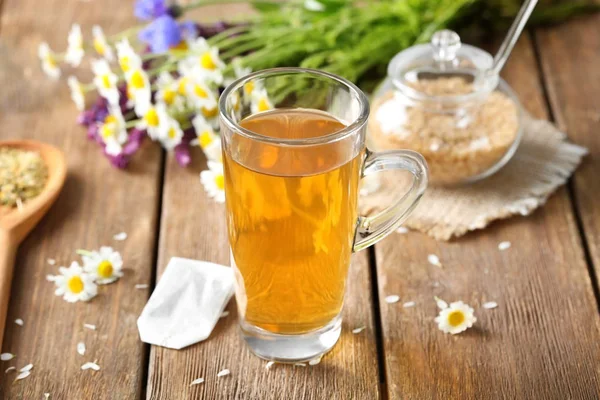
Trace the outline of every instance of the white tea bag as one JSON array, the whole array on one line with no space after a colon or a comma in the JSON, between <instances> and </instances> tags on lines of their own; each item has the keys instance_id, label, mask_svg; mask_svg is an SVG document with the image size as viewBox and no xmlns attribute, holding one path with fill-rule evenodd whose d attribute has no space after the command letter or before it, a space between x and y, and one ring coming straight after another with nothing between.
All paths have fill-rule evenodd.
<instances>
[{"instance_id":1,"label":"white tea bag","mask_svg":"<svg viewBox=\"0 0 600 400\"><path fill-rule=\"evenodd\" d=\"M144 342L174 349L180 349L208 338L220 316L234 292L234 276L231 268L208 262L173 257L170 261L137 322L141 340Z\"/></svg>"}]
</instances>

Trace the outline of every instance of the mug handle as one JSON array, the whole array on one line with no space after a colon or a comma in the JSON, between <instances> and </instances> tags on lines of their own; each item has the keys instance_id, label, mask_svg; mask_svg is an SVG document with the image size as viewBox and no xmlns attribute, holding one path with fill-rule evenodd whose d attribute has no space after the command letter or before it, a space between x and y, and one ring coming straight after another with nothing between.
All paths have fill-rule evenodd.
<instances>
[{"instance_id":1,"label":"mug handle","mask_svg":"<svg viewBox=\"0 0 600 400\"><path fill-rule=\"evenodd\" d=\"M383 211L373 216L359 216L358 219L353 248L354 252L362 250L378 242L400 226L419 202L427 186L428 180L428 168L425 160L419 153L408 150L396 150L374 153L367 150L367 155L363 166L362 177L386 170L405 170L413 174L413 181L410 189L398 200Z\"/></svg>"}]
</instances>

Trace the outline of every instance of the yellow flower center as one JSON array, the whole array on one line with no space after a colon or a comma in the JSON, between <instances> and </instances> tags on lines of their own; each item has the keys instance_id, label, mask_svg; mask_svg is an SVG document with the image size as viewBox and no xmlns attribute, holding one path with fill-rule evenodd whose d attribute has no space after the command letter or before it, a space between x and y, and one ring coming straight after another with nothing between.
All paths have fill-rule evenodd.
<instances>
[{"instance_id":1,"label":"yellow flower center","mask_svg":"<svg viewBox=\"0 0 600 400\"><path fill-rule=\"evenodd\" d=\"M250 95L253 91L255 87L255 85L254 81L250 81L244 84L244 91L246 95Z\"/></svg>"},{"instance_id":2,"label":"yellow flower center","mask_svg":"<svg viewBox=\"0 0 600 400\"><path fill-rule=\"evenodd\" d=\"M205 148L212 143L214 139L213 138L212 134L208 131L203 131L199 137L199 142L201 147L204 148Z\"/></svg>"},{"instance_id":3,"label":"yellow flower center","mask_svg":"<svg viewBox=\"0 0 600 400\"><path fill-rule=\"evenodd\" d=\"M187 43L184 39L177 44L173 46L170 47L170 49L175 50L186 50L189 48Z\"/></svg>"},{"instance_id":4,"label":"yellow flower center","mask_svg":"<svg viewBox=\"0 0 600 400\"><path fill-rule=\"evenodd\" d=\"M178 87L178 93L183 96L185 96L187 91L186 88L186 86L188 82L188 78L186 77L180 79Z\"/></svg>"},{"instance_id":5,"label":"yellow flower center","mask_svg":"<svg viewBox=\"0 0 600 400\"><path fill-rule=\"evenodd\" d=\"M115 125L117 121L116 117L113 115L109 115L105 118L104 123L100 129L100 133L102 137L102 138L107 139L113 136L114 134L115 129Z\"/></svg>"},{"instance_id":6,"label":"yellow flower center","mask_svg":"<svg viewBox=\"0 0 600 400\"><path fill-rule=\"evenodd\" d=\"M266 111L267 111L271 109L271 106L266 98L261 98L258 103L257 107L259 112Z\"/></svg>"},{"instance_id":7,"label":"yellow flower center","mask_svg":"<svg viewBox=\"0 0 600 400\"><path fill-rule=\"evenodd\" d=\"M203 115L207 118L213 118L217 116L218 112L218 108L216 107L209 109L205 107L203 107L202 110Z\"/></svg>"},{"instance_id":8,"label":"yellow flower center","mask_svg":"<svg viewBox=\"0 0 600 400\"><path fill-rule=\"evenodd\" d=\"M80 276L73 276L68 280L67 284L69 291L75 294L81 293L82 292L84 288L84 284Z\"/></svg>"},{"instance_id":9,"label":"yellow flower center","mask_svg":"<svg viewBox=\"0 0 600 400\"><path fill-rule=\"evenodd\" d=\"M112 86L109 74L105 74L101 75L101 81L104 88L108 89L112 87Z\"/></svg>"},{"instance_id":10,"label":"yellow flower center","mask_svg":"<svg viewBox=\"0 0 600 400\"><path fill-rule=\"evenodd\" d=\"M154 127L158 126L159 122L158 114L154 108L150 108L144 116L144 120L146 121L148 125Z\"/></svg>"},{"instance_id":11,"label":"yellow flower center","mask_svg":"<svg viewBox=\"0 0 600 400\"><path fill-rule=\"evenodd\" d=\"M463 312L458 310L454 311L452 311L448 316L448 322L452 327L456 327L463 323L465 320L465 316Z\"/></svg>"},{"instance_id":12,"label":"yellow flower center","mask_svg":"<svg viewBox=\"0 0 600 400\"><path fill-rule=\"evenodd\" d=\"M100 38L96 38L93 42L94 47L97 53L101 55L104 55L106 49L104 43Z\"/></svg>"},{"instance_id":13,"label":"yellow flower center","mask_svg":"<svg viewBox=\"0 0 600 400\"><path fill-rule=\"evenodd\" d=\"M204 69L215 70L217 67L210 52L205 52L200 58L200 64Z\"/></svg>"},{"instance_id":14,"label":"yellow flower center","mask_svg":"<svg viewBox=\"0 0 600 400\"><path fill-rule=\"evenodd\" d=\"M57 67L57 63L53 55L52 54L48 54L45 58L46 63L50 66L50 67L55 68Z\"/></svg>"},{"instance_id":15,"label":"yellow flower center","mask_svg":"<svg viewBox=\"0 0 600 400\"><path fill-rule=\"evenodd\" d=\"M98 266L97 271L98 275L102 278L108 278L112 277L113 273L113 267L112 263L106 260L103 260Z\"/></svg>"},{"instance_id":16,"label":"yellow flower center","mask_svg":"<svg viewBox=\"0 0 600 400\"><path fill-rule=\"evenodd\" d=\"M195 85L194 88L194 93L199 97L203 98L207 98L208 96L207 92L200 86L199 85Z\"/></svg>"},{"instance_id":17,"label":"yellow flower center","mask_svg":"<svg viewBox=\"0 0 600 400\"><path fill-rule=\"evenodd\" d=\"M119 63L121 68L123 72L128 72L130 68L130 60L128 56L124 56L120 58Z\"/></svg>"},{"instance_id":18,"label":"yellow flower center","mask_svg":"<svg viewBox=\"0 0 600 400\"><path fill-rule=\"evenodd\" d=\"M222 174L215 175L214 180L214 181L217 187L221 190L225 189L224 188L224 178L223 174Z\"/></svg>"},{"instance_id":19,"label":"yellow flower center","mask_svg":"<svg viewBox=\"0 0 600 400\"><path fill-rule=\"evenodd\" d=\"M174 101L176 96L176 92L170 89L165 89L163 93L163 98L164 102L168 105L171 105Z\"/></svg>"},{"instance_id":20,"label":"yellow flower center","mask_svg":"<svg viewBox=\"0 0 600 400\"><path fill-rule=\"evenodd\" d=\"M172 128L169 128L168 132L168 136L170 139L174 139L176 137L176 133L177 133L175 129L176 128L170 127Z\"/></svg>"},{"instance_id":21,"label":"yellow flower center","mask_svg":"<svg viewBox=\"0 0 600 400\"><path fill-rule=\"evenodd\" d=\"M130 82L131 86L135 88L136 89L141 89L145 87L145 83L144 78L141 72L139 70L134 72L131 76Z\"/></svg>"},{"instance_id":22,"label":"yellow flower center","mask_svg":"<svg viewBox=\"0 0 600 400\"><path fill-rule=\"evenodd\" d=\"M117 120L116 116L112 115L109 115L105 117L104 123L107 124L116 123L117 121Z\"/></svg>"}]
</instances>

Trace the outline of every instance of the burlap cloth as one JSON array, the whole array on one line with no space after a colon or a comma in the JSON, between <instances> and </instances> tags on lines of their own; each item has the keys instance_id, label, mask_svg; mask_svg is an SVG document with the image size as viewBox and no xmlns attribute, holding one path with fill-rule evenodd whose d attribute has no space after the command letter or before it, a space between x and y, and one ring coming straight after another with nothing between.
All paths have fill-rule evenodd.
<instances>
[{"instance_id":1,"label":"burlap cloth","mask_svg":"<svg viewBox=\"0 0 600 400\"><path fill-rule=\"evenodd\" d=\"M455 188L429 187L419 205L413 212L404 225L409 228L423 232L439 240L446 240L463 235L468 232L486 227L490 222L518 214L527 215L546 202L548 198L560 185L564 184L580 163L582 158L588 151L584 148L566 141L566 135L549 122L526 116L524 120L524 133L522 141L514 156L505 167L492 176L477 183ZM360 198L360 207L363 214L373 213L390 204L407 183L406 176L395 176L385 173L379 175L379 189Z\"/></svg>"}]
</instances>

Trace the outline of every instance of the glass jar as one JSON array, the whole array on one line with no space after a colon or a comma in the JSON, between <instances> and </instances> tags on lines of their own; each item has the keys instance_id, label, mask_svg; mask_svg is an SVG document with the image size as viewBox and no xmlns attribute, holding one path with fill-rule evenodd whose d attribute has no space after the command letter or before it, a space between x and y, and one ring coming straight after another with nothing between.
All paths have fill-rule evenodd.
<instances>
[{"instance_id":1,"label":"glass jar","mask_svg":"<svg viewBox=\"0 0 600 400\"><path fill-rule=\"evenodd\" d=\"M494 59L489 53L476 47L461 44L459 36L454 31L445 30L434 33L430 43L413 46L397 54L388 65L388 76L374 93L369 127L370 143L379 151L398 148L415 150L424 156L429 166L431 183L437 185L457 185L473 182L489 176L504 166L515 153L522 135L522 110L515 93L497 74L489 73Z\"/></svg>"}]
</instances>

